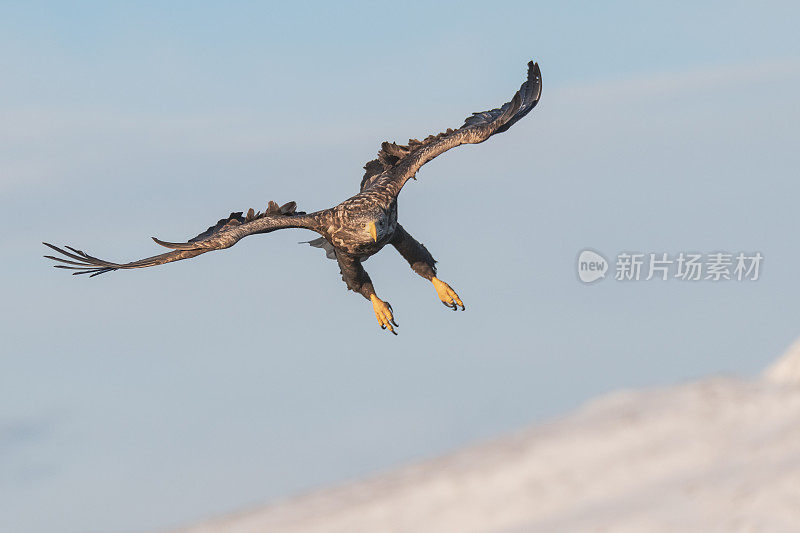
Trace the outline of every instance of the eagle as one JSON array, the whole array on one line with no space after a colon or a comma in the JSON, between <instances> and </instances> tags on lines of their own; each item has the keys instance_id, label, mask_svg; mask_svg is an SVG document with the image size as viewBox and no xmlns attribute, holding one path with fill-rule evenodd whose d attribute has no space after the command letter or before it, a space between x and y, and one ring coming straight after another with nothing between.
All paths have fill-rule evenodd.
<instances>
[{"instance_id":1,"label":"eagle","mask_svg":"<svg viewBox=\"0 0 800 533\"><path fill-rule=\"evenodd\" d=\"M527 77L510 101L497 108L471 114L461 127L430 136L422 140L412 139L405 145L383 142L376 158L366 164L358 193L331 208L309 213L298 211L294 201L279 205L271 200L263 212L234 212L187 242L168 242L153 237L154 242L172 251L126 263L115 263L97 258L71 246L60 248L48 243L42 243L59 254L43 256L57 262L56 268L75 270L74 274L88 274L92 277L117 270L149 267L196 257L211 251L230 248L245 236L268 233L285 228L301 228L316 232L320 237L304 243L325 250L327 257L337 260L342 277L348 288L370 301L380 327L396 335L397 324L390 304L377 296L374 286L362 263L390 243L409 264L414 272L432 283L440 301L452 310L465 309L464 303L451 286L437 277L436 262L429 251L398 223L397 200L401 190L423 165L449 149L465 144L478 144L496 134L504 132L531 111L540 99L542 85L539 64L532 61L527 64Z\"/></svg>"}]
</instances>

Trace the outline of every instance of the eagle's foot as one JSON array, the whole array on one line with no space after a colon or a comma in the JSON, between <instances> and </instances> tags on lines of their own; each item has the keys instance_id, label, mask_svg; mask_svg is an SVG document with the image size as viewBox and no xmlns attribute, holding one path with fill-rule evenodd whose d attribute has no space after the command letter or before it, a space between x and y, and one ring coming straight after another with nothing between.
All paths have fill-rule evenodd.
<instances>
[{"instance_id":1,"label":"eagle's foot","mask_svg":"<svg viewBox=\"0 0 800 533\"><path fill-rule=\"evenodd\" d=\"M380 300L374 293L370 297L376 317L382 329L388 329L392 334L397 335L393 327L399 327L393 317L391 305L387 302Z\"/></svg>"},{"instance_id":2,"label":"eagle's foot","mask_svg":"<svg viewBox=\"0 0 800 533\"><path fill-rule=\"evenodd\" d=\"M445 306L455 311L460 306L463 311L465 307L458 295L448 284L435 277L434 276L431 280L439 298Z\"/></svg>"}]
</instances>

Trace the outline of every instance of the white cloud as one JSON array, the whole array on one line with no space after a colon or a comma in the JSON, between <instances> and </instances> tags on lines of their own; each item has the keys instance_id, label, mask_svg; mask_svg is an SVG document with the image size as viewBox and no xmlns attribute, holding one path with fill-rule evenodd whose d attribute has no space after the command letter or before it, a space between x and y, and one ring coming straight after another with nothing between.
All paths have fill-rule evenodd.
<instances>
[{"instance_id":1,"label":"white cloud","mask_svg":"<svg viewBox=\"0 0 800 533\"><path fill-rule=\"evenodd\" d=\"M775 82L800 75L800 59L782 59L761 62L716 66L653 74L641 75L619 80L612 80L569 87L554 91L554 96L562 98L587 100L628 99L646 99L668 97L689 93L719 89L736 84L747 84L763 82Z\"/></svg>"}]
</instances>

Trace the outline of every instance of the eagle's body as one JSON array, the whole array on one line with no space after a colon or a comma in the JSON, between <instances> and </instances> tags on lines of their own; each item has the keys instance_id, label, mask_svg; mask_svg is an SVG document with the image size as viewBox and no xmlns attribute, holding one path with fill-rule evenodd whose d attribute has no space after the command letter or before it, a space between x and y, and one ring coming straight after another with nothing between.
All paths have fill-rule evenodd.
<instances>
[{"instance_id":1,"label":"eagle's body","mask_svg":"<svg viewBox=\"0 0 800 533\"><path fill-rule=\"evenodd\" d=\"M397 227L397 198L383 188L374 188L358 194L348 199L331 209L321 212L319 216L323 230L321 234L336 250L355 257L366 258L376 253L389 243ZM373 239L369 233L364 231L364 227L371 223L376 226L377 240Z\"/></svg>"},{"instance_id":2,"label":"eagle's body","mask_svg":"<svg viewBox=\"0 0 800 533\"><path fill-rule=\"evenodd\" d=\"M328 257L338 260L342 276L348 287L371 301L380 325L394 333L395 324L390 304L378 298L370 279L361 263L389 244L393 245L419 275L432 282L441 301L451 309L464 308L462 301L451 287L436 277L436 262L426 248L412 237L398 222L397 199L403 187L426 162L455 146L480 143L497 133L501 133L527 114L538 102L541 92L541 77L538 66L532 62L528 64L528 77L512 100L499 108L474 114L460 127L419 141L412 139L407 146L384 142L377 158L366 165L359 193L331 208L311 213L297 212L294 201L280 206L271 201L263 214L250 209L246 215L241 212L234 213L187 242L174 243L153 239L173 251L129 263L115 263L102 260L70 247L66 247L69 251L44 243L65 257L44 256L60 262L56 267L76 270L75 274L89 273L93 276L114 270L146 267L189 258L214 250L229 248L245 236L289 228L303 228L317 232L321 237L309 242L312 246L324 248Z\"/></svg>"}]
</instances>

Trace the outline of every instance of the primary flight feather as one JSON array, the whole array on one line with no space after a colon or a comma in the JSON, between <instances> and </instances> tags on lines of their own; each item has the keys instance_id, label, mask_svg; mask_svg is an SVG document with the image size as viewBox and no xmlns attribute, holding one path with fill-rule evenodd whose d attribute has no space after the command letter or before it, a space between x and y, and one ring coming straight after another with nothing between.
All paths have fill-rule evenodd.
<instances>
[{"instance_id":1,"label":"primary flight feather","mask_svg":"<svg viewBox=\"0 0 800 533\"><path fill-rule=\"evenodd\" d=\"M229 248L248 235L267 233L284 228L305 228L322 236L307 243L325 249L327 256L338 261L342 277L349 289L358 292L371 302L380 327L396 334L396 324L390 304L378 298L369 276L362 266L362 261L381 250L387 244L392 244L407 261L415 272L432 283L442 303L454 310L465 306L451 286L436 277L436 262L426 248L412 237L397 221L397 197L404 185L427 162L451 148L464 144L476 144L507 130L536 106L541 94L541 74L537 63L529 62L527 78L510 101L495 109L476 113L466 119L460 128L429 136L421 141L412 138L407 145L383 142L377 158L366 164L359 193L331 208L311 213L297 211L295 201L279 206L271 201L263 213L253 211L232 213L187 242L174 243L152 238L155 242L171 251L129 263L115 263L99 259L67 245L64 249L43 242L61 256L44 256L60 263L56 267L94 276L115 270L148 267L194 257L210 251Z\"/></svg>"}]
</instances>

